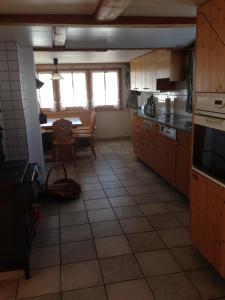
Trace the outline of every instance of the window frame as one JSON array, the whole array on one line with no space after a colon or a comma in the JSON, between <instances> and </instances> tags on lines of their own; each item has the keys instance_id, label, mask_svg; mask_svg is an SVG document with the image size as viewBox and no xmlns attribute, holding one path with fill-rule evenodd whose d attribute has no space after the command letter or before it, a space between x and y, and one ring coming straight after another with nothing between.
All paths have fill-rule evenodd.
<instances>
[{"instance_id":1,"label":"window frame","mask_svg":"<svg viewBox=\"0 0 225 300\"><path fill-rule=\"evenodd\" d=\"M121 69L117 68L118 69L112 68L107 68L103 69L91 69L90 72L90 82L91 100L90 98L91 104L91 109L98 111L107 110L118 110L122 109L122 100L121 95L122 97L121 87L122 83L121 78ZM98 72L100 73L105 72L103 73L110 72L117 72L118 78L118 98L119 96L118 108L117 108L113 105L106 105L98 106L94 107L92 102L93 96L92 72L93 74L94 72Z\"/></svg>"},{"instance_id":2,"label":"window frame","mask_svg":"<svg viewBox=\"0 0 225 300\"><path fill-rule=\"evenodd\" d=\"M66 73L66 72L70 73L77 72L85 72L86 76L87 93L88 103L87 110L103 111L118 111L124 109L122 98L122 67L108 67L80 68L62 67L58 68L59 72ZM92 87L92 72L108 72L111 71L116 71L118 74L118 93L119 99L118 108L112 105L107 105L95 107L92 106L92 94L93 96ZM45 109L41 108L42 111L48 113L60 112L60 113L84 111L86 110L84 107L68 107L63 110L61 106L60 91L60 84L58 80L53 80L53 95L55 103L55 110L53 111L50 109ZM46 73L51 74L55 71L51 68L53 67L45 68L44 65L40 67L37 65L36 73Z\"/></svg>"},{"instance_id":3,"label":"window frame","mask_svg":"<svg viewBox=\"0 0 225 300\"><path fill-rule=\"evenodd\" d=\"M60 70L60 73L85 73L85 77L87 92L87 108L89 108L89 98L88 77L87 70L78 69L74 70L70 70L66 69L68 70ZM59 97L59 110L60 112L67 111L71 111L69 112L76 110L82 110L85 109L81 106L77 106L67 107L64 109L63 110L61 102L60 87L60 83L61 82L57 81Z\"/></svg>"}]
</instances>

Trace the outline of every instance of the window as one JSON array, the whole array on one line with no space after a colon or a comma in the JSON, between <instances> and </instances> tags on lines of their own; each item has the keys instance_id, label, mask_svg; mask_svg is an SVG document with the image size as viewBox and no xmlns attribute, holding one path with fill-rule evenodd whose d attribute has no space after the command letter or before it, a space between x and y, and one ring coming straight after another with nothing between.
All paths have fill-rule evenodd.
<instances>
[{"instance_id":1,"label":"window","mask_svg":"<svg viewBox=\"0 0 225 300\"><path fill-rule=\"evenodd\" d=\"M45 84L42 88L38 90L38 99L42 109L49 109L58 111L85 108L83 109L100 108L120 108L120 73L119 69L98 70L86 69L84 70L61 70L60 73L63 78L62 80L52 81L51 78L51 72L44 71L39 73L38 78Z\"/></svg>"},{"instance_id":2,"label":"window","mask_svg":"<svg viewBox=\"0 0 225 300\"><path fill-rule=\"evenodd\" d=\"M40 103L40 107L44 109L54 109L54 101L53 88L53 84L51 79L52 75L51 73L39 73L38 76L39 80L43 82L45 82L44 83L43 87L37 90L37 94L39 103Z\"/></svg>"},{"instance_id":3,"label":"window","mask_svg":"<svg viewBox=\"0 0 225 300\"><path fill-rule=\"evenodd\" d=\"M93 71L91 72L92 90L92 106L95 107L108 106L119 107L120 100L119 99L119 72L117 71Z\"/></svg>"},{"instance_id":4,"label":"window","mask_svg":"<svg viewBox=\"0 0 225 300\"><path fill-rule=\"evenodd\" d=\"M60 93L60 103L62 108L82 107L85 108L88 106L87 90L86 77L86 72L61 72L61 74L64 79L63 79L59 81Z\"/></svg>"}]
</instances>

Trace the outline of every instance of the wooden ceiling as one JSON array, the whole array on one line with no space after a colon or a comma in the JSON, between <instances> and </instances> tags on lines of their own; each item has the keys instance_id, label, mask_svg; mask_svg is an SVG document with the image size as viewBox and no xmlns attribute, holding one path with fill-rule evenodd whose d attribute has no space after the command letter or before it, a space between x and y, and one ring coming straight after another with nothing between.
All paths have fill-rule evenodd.
<instances>
[{"instance_id":1,"label":"wooden ceiling","mask_svg":"<svg viewBox=\"0 0 225 300\"><path fill-rule=\"evenodd\" d=\"M137 49L148 48L152 38L152 48L160 47L165 44L169 47L175 47L188 45L193 39L195 33L193 27L195 27L197 5L206 1L202 0L87 0L9 0L0 2L0 41L7 37L6 32L21 43L45 50L78 50L82 48L91 49L126 49L124 48ZM176 29L180 29L186 37L182 36L182 32L176 32ZM97 36L94 40L89 32ZM164 43L161 41L167 37L167 42ZM41 28L40 32L34 28ZM136 33L131 34L134 28ZM169 42L168 43L168 39L173 39ZM137 38L140 33L140 39ZM84 35L80 35L82 31ZM43 32L43 40L41 37Z\"/></svg>"}]
</instances>

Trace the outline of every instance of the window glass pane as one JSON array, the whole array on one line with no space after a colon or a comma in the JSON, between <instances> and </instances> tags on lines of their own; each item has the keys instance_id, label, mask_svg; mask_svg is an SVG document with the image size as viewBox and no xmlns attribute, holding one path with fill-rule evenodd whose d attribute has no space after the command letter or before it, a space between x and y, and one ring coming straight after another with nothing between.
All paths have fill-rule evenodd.
<instances>
[{"instance_id":1,"label":"window glass pane","mask_svg":"<svg viewBox=\"0 0 225 300\"><path fill-rule=\"evenodd\" d=\"M61 79L59 83L60 85L60 91L61 107L65 108L66 107L73 107L74 105L74 97L73 88L72 73L63 73L61 72L63 79Z\"/></svg>"},{"instance_id":2,"label":"window glass pane","mask_svg":"<svg viewBox=\"0 0 225 300\"><path fill-rule=\"evenodd\" d=\"M94 107L99 106L104 106L105 104L105 89L104 76L104 72L93 72L92 75L92 89L93 97L92 102L93 100L93 105Z\"/></svg>"},{"instance_id":3,"label":"window glass pane","mask_svg":"<svg viewBox=\"0 0 225 300\"><path fill-rule=\"evenodd\" d=\"M65 73L61 72L61 76L62 75L64 79L60 80L60 93L61 105L63 108L72 107L86 107L88 102L87 99L86 72L77 72Z\"/></svg>"},{"instance_id":4,"label":"window glass pane","mask_svg":"<svg viewBox=\"0 0 225 300\"><path fill-rule=\"evenodd\" d=\"M87 107L88 103L87 94L86 77L86 73L82 72L83 73L74 72L73 75L74 92L75 100L75 106L80 107Z\"/></svg>"},{"instance_id":5,"label":"window glass pane","mask_svg":"<svg viewBox=\"0 0 225 300\"><path fill-rule=\"evenodd\" d=\"M119 80L118 73L117 71L99 72L95 71L97 72L92 72L92 91L93 93L92 104L94 107L101 106L118 106L119 104Z\"/></svg>"},{"instance_id":6,"label":"window glass pane","mask_svg":"<svg viewBox=\"0 0 225 300\"><path fill-rule=\"evenodd\" d=\"M46 109L53 109L54 107L54 100L53 91L53 87L51 79L52 75L49 73L39 73L38 76L39 80L41 80L44 84L41 88L37 90L37 94L39 103L40 103L40 107Z\"/></svg>"},{"instance_id":7,"label":"window glass pane","mask_svg":"<svg viewBox=\"0 0 225 300\"><path fill-rule=\"evenodd\" d=\"M119 102L119 95L118 78L118 73L116 72L107 72L105 73L106 89L106 105L110 105L117 106Z\"/></svg>"}]
</instances>

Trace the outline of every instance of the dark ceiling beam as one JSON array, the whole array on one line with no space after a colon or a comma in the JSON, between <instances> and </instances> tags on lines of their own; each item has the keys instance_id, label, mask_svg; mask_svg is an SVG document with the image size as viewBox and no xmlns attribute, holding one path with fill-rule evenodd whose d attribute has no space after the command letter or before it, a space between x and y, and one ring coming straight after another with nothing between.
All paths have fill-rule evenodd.
<instances>
[{"instance_id":1,"label":"dark ceiling beam","mask_svg":"<svg viewBox=\"0 0 225 300\"><path fill-rule=\"evenodd\" d=\"M104 22L116 20L121 14L129 5L132 1L133 0L101 0L99 4L95 13L95 18L97 21Z\"/></svg>"},{"instance_id":2,"label":"dark ceiling beam","mask_svg":"<svg viewBox=\"0 0 225 300\"><path fill-rule=\"evenodd\" d=\"M51 26L97 26L102 27L102 26L125 27L171 27L194 26L196 23L196 18L188 17L123 17L119 17L113 21L100 22L96 20L94 16L69 15L51 14L0 14L0 25L21 25L46 26L44 25Z\"/></svg>"}]
</instances>

